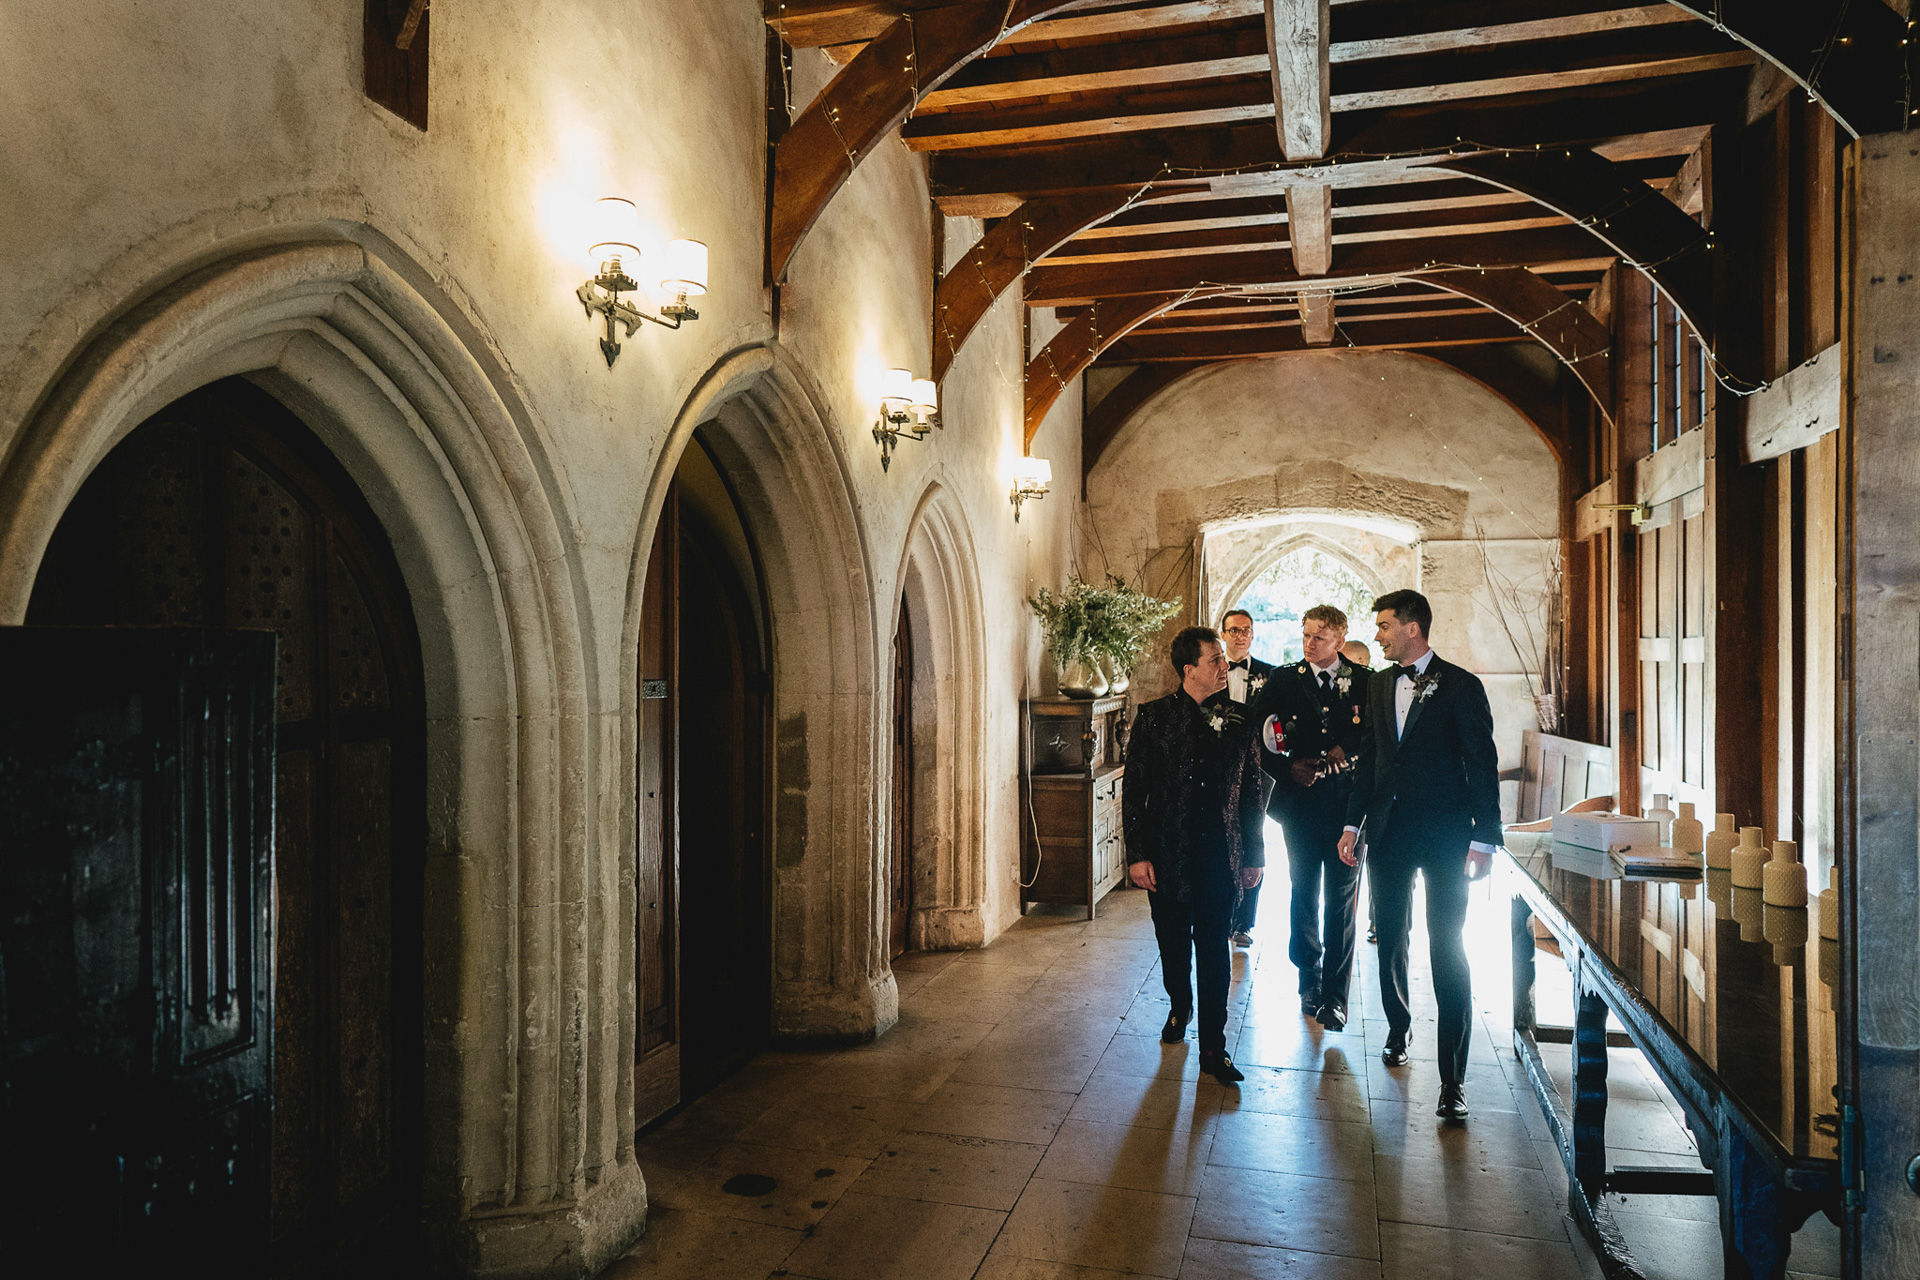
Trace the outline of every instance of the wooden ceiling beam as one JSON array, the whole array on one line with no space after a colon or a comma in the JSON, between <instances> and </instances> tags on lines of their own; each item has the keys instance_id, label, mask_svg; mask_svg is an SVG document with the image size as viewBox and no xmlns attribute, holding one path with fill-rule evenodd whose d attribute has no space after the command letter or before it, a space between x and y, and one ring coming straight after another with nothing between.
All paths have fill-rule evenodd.
<instances>
[{"instance_id":1,"label":"wooden ceiling beam","mask_svg":"<svg viewBox=\"0 0 1920 1280\"><path fill-rule=\"evenodd\" d=\"M878 37L904 15L966 4L969 0L763 0L765 23L791 47L820 47L870 41Z\"/></svg>"},{"instance_id":2,"label":"wooden ceiling beam","mask_svg":"<svg viewBox=\"0 0 1920 1280\"><path fill-rule=\"evenodd\" d=\"M1081 239L1102 239L1238 226L1285 219L1284 193L1217 199L1210 197L1196 200L1185 194L1135 208L1081 234ZM1337 225L1357 218L1447 210L1492 210L1529 201L1516 193L1490 189L1475 179L1453 179L1442 182L1342 189L1333 213Z\"/></svg>"},{"instance_id":3,"label":"wooden ceiling beam","mask_svg":"<svg viewBox=\"0 0 1920 1280\"><path fill-rule=\"evenodd\" d=\"M771 280L781 280L798 245L862 159L905 120L915 102L992 45L1007 31L1066 7L1076 0L972 0L968 3L922 9L889 25L823 88L775 145L768 265Z\"/></svg>"},{"instance_id":4,"label":"wooden ceiling beam","mask_svg":"<svg viewBox=\"0 0 1920 1280\"><path fill-rule=\"evenodd\" d=\"M1428 303L1401 299L1395 305L1382 307L1356 307L1348 295L1322 291L1302 291L1299 304L1252 314L1244 318L1228 317L1185 319L1185 313L1168 313L1136 328L1134 335L1257 331L1286 326L1307 326L1316 309L1331 317L1333 303L1337 301L1342 322L1429 318L1471 314L1483 309L1466 299L1453 299L1428 291ZM1331 327L1326 328L1326 337L1309 345L1324 345L1331 340ZM1331 326L1330 318L1321 322Z\"/></svg>"},{"instance_id":5,"label":"wooden ceiling beam","mask_svg":"<svg viewBox=\"0 0 1920 1280\"><path fill-rule=\"evenodd\" d=\"M1660 192L1620 174L1612 163L1586 149L1572 147L1539 152L1494 154L1443 161L1439 166L1527 196L1579 223L1631 265L1638 267L1674 302L1704 341L1711 346L1716 323L1712 308L1714 285L1710 234Z\"/></svg>"},{"instance_id":6,"label":"wooden ceiling beam","mask_svg":"<svg viewBox=\"0 0 1920 1280\"><path fill-rule=\"evenodd\" d=\"M1187 255L1221 251L1251 251L1292 246L1294 235L1291 220L1280 217L1261 220L1244 219L1229 226L1193 227L1115 237L1077 237L1049 255L1054 261L1090 262ZM1441 208L1401 214L1337 218L1330 223L1330 246L1534 229L1568 224L1565 216L1530 204L1518 210L1510 205L1493 207L1488 217L1473 217L1472 212ZM1301 270L1303 275L1324 274L1324 270Z\"/></svg>"},{"instance_id":7,"label":"wooden ceiling beam","mask_svg":"<svg viewBox=\"0 0 1920 1280\"><path fill-rule=\"evenodd\" d=\"M1131 330L1168 309L1197 295L1198 290L1174 294L1102 300L1058 332L1026 366L1024 378L1025 395L1023 448L1030 448L1035 434L1063 390L1115 342L1125 337Z\"/></svg>"},{"instance_id":8,"label":"wooden ceiling beam","mask_svg":"<svg viewBox=\"0 0 1920 1280\"><path fill-rule=\"evenodd\" d=\"M1420 276L1419 283L1473 300L1519 326L1522 332L1545 346L1563 362L1588 391L1603 414L1611 418L1613 390L1610 353L1611 331L1584 306L1529 270L1515 269L1488 271L1451 271Z\"/></svg>"},{"instance_id":9,"label":"wooden ceiling beam","mask_svg":"<svg viewBox=\"0 0 1920 1280\"><path fill-rule=\"evenodd\" d=\"M1271 97L1282 154L1290 161L1317 160L1326 154L1332 135L1329 50L1331 31L1329 0L1265 0L1265 32L1271 64Z\"/></svg>"},{"instance_id":10,"label":"wooden ceiling beam","mask_svg":"<svg viewBox=\"0 0 1920 1280\"><path fill-rule=\"evenodd\" d=\"M1363 113L1335 121L1335 147L1328 165L1293 165L1283 159L1272 127L1260 124L1204 129L1165 130L1075 142L933 154L928 161L932 190L939 197L1031 196L1106 186L1135 186L1172 177L1213 175L1214 190L1224 193L1238 185L1278 190L1291 180L1326 181L1336 186L1375 186L1407 176L1427 162L1424 157L1372 162L1361 157L1409 155L1467 143L1473 148L1588 145L1616 159L1690 152L1723 110L1728 94L1743 90L1744 72L1726 72L1660 81L1634 88L1608 86L1562 95L1540 95L1495 103Z\"/></svg>"},{"instance_id":11,"label":"wooden ceiling beam","mask_svg":"<svg viewBox=\"0 0 1920 1280\"><path fill-rule=\"evenodd\" d=\"M1028 305L1062 306L1115 297L1171 294L1190 287L1259 288L1300 284L1301 279L1286 251L1260 251L1093 265L1053 262L1038 264L1027 273L1025 294ZM1584 230L1568 227L1495 234L1436 238L1424 241L1359 244L1343 250L1337 263L1339 278L1405 277L1454 265L1473 267L1526 266L1569 268L1604 267L1613 257Z\"/></svg>"},{"instance_id":12,"label":"wooden ceiling beam","mask_svg":"<svg viewBox=\"0 0 1920 1280\"><path fill-rule=\"evenodd\" d=\"M1141 193L1104 191L1071 196L1041 197L1023 203L1014 213L993 225L941 279L936 288L933 318L933 381L941 382L969 335L1005 290L1017 281L1032 263L1041 260L1080 231L1144 198Z\"/></svg>"},{"instance_id":13,"label":"wooden ceiling beam","mask_svg":"<svg viewBox=\"0 0 1920 1280\"><path fill-rule=\"evenodd\" d=\"M1251 332L1193 336L1134 333L1108 347L1108 360L1116 364L1205 361L1273 357L1314 349L1299 327L1281 327ZM1434 346L1525 341L1524 336L1504 317L1481 311L1461 315L1410 320L1342 321L1337 328L1334 349L1415 349Z\"/></svg>"},{"instance_id":14,"label":"wooden ceiling beam","mask_svg":"<svg viewBox=\"0 0 1920 1280\"><path fill-rule=\"evenodd\" d=\"M1323 276L1331 269L1333 252L1332 187L1319 183L1299 183L1288 187L1286 193L1288 239L1295 269L1302 276Z\"/></svg>"},{"instance_id":15,"label":"wooden ceiling beam","mask_svg":"<svg viewBox=\"0 0 1920 1280\"><path fill-rule=\"evenodd\" d=\"M1884 3L1835 4L1781 3L1777 0L1671 0L1675 7L1720 26L1725 32L1784 71L1855 137L1902 128L1911 123L1906 114L1914 108L1903 74L1910 33L1905 22Z\"/></svg>"}]
</instances>

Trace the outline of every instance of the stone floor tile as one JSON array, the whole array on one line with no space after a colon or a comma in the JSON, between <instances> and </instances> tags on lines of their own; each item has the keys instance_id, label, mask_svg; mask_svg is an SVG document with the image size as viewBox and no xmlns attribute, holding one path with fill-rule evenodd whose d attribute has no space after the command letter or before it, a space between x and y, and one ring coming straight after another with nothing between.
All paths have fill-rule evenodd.
<instances>
[{"instance_id":1,"label":"stone floor tile","mask_svg":"<svg viewBox=\"0 0 1920 1280\"><path fill-rule=\"evenodd\" d=\"M1156 1038L1116 1035L1110 1043L1095 1071L1096 1075L1110 1074L1171 1079L1197 1080L1200 1075L1198 1046L1192 1039L1173 1045L1163 1045Z\"/></svg>"},{"instance_id":2,"label":"stone floor tile","mask_svg":"<svg viewBox=\"0 0 1920 1280\"><path fill-rule=\"evenodd\" d=\"M1703 1222L1620 1211L1614 1214L1615 1221L1647 1280L1687 1280L1724 1274L1724 1258L1721 1233L1717 1222Z\"/></svg>"},{"instance_id":3,"label":"stone floor tile","mask_svg":"<svg viewBox=\"0 0 1920 1280\"><path fill-rule=\"evenodd\" d=\"M895 1136L855 1183L854 1189L864 1194L939 1202L1006 1212L1012 1208L1048 1147L947 1134L904 1132Z\"/></svg>"},{"instance_id":4,"label":"stone floor tile","mask_svg":"<svg viewBox=\"0 0 1920 1280\"><path fill-rule=\"evenodd\" d=\"M1228 1090L1222 1104L1223 1112L1244 1111L1310 1117L1337 1121L1364 1122L1370 1118L1370 1105L1364 1078L1346 1072L1324 1072L1267 1067L1250 1063L1238 1063L1246 1078L1234 1090Z\"/></svg>"},{"instance_id":5,"label":"stone floor tile","mask_svg":"<svg viewBox=\"0 0 1920 1280\"><path fill-rule=\"evenodd\" d=\"M1377 1099L1372 1106L1373 1147L1378 1154L1447 1161L1454 1164L1493 1165L1529 1168L1541 1167L1534 1140L1519 1112L1487 1110L1474 1114L1466 1124L1437 1118L1432 1104Z\"/></svg>"},{"instance_id":6,"label":"stone floor tile","mask_svg":"<svg viewBox=\"0 0 1920 1280\"><path fill-rule=\"evenodd\" d=\"M1552 1240L1567 1239L1563 1205L1549 1194L1540 1170L1382 1156L1375 1157L1375 1185L1381 1220Z\"/></svg>"},{"instance_id":7,"label":"stone floor tile","mask_svg":"<svg viewBox=\"0 0 1920 1280\"><path fill-rule=\"evenodd\" d=\"M831 1059L815 1078L815 1083L821 1092L831 1092L857 1097L922 1103L939 1089L964 1060L944 1055L880 1052L864 1048L847 1051Z\"/></svg>"},{"instance_id":8,"label":"stone floor tile","mask_svg":"<svg viewBox=\"0 0 1920 1280\"><path fill-rule=\"evenodd\" d=\"M1029 1046L994 1042L990 1039L957 1065L950 1077L954 1083L970 1083L1048 1091L1071 1092L1081 1089L1095 1069L1105 1048L1105 1041L1093 1049L1077 1048L1070 1044L1047 1043Z\"/></svg>"},{"instance_id":9,"label":"stone floor tile","mask_svg":"<svg viewBox=\"0 0 1920 1280\"><path fill-rule=\"evenodd\" d=\"M1004 1238L997 1242L976 1274L975 1280L1132 1280L1131 1273L1046 1260L1023 1258L1009 1251Z\"/></svg>"},{"instance_id":10,"label":"stone floor tile","mask_svg":"<svg viewBox=\"0 0 1920 1280\"><path fill-rule=\"evenodd\" d=\"M993 1023L963 1019L925 1016L913 1009L903 1010L896 1024L870 1044L847 1052L865 1051L895 1054L916 1053L960 1057L978 1045L993 1028Z\"/></svg>"},{"instance_id":11,"label":"stone floor tile","mask_svg":"<svg viewBox=\"0 0 1920 1280\"><path fill-rule=\"evenodd\" d=\"M1234 1050L1236 1063L1333 1072L1359 1072L1367 1059L1365 1037L1348 1032L1332 1033L1319 1029L1318 1022L1292 1026L1284 1024L1248 1024Z\"/></svg>"},{"instance_id":12,"label":"stone floor tile","mask_svg":"<svg viewBox=\"0 0 1920 1280\"><path fill-rule=\"evenodd\" d=\"M1005 1213L947 1204L866 1195L850 1191L786 1261L787 1273L813 1280L970 1280L1005 1221Z\"/></svg>"},{"instance_id":13,"label":"stone floor tile","mask_svg":"<svg viewBox=\"0 0 1920 1280\"><path fill-rule=\"evenodd\" d=\"M805 1239L801 1231L726 1217L661 1208L649 1208L646 1234L629 1252L600 1273L599 1280L710 1280L717 1276L746 1279L770 1276Z\"/></svg>"},{"instance_id":14,"label":"stone floor tile","mask_svg":"<svg viewBox=\"0 0 1920 1280\"><path fill-rule=\"evenodd\" d=\"M1685 1156L1695 1155L1697 1149L1689 1133L1663 1103L1617 1099L1610 1095L1605 1120L1607 1146Z\"/></svg>"},{"instance_id":15,"label":"stone floor tile","mask_svg":"<svg viewBox=\"0 0 1920 1280\"><path fill-rule=\"evenodd\" d=\"M1228 1090L1219 1089L1210 1078L1202 1081L1097 1073L1086 1082L1069 1114L1076 1120L1110 1124L1166 1129L1206 1128L1217 1118Z\"/></svg>"},{"instance_id":16,"label":"stone floor tile","mask_svg":"<svg viewBox=\"0 0 1920 1280\"><path fill-rule=\"evenodd\" d=\"M1196 1238L1190 1240L1179 1280L1381 1280L1382 1270L1379 1261L1304 1251Z\"/></svg>"},{"instance_id":17,"label":"stone floor tile","mask_svg":"<svg viewBox=\"0 0 1920 1280\"><path fill-rule=\"evenodd\" d=\"M1373 1176L1373 1133L1369 1124L1252 1112L1223 1113L1216 1128L1210 1163L1352 1181L1370 1181Z\"/></svg>"},{"instance_id":18,"label":"stone floor tile","mask_svg":"<svg viewBox=\"0 0 1920 1280\"><path fill-rule=\"evenodd\" d=\"M1482 1231L1452 1229L1396 1222L1381 1223L1382 1271L1391 1280L1569 1280L1581 1273L1574 1249L1564 1235L1557 1239L1506 1236Z\"/></svg>"},{"instance_id":19,"label":"stone floor tile","mask_svg":"<svg viewBox=\"0 0 1920 1280\"><path fill-rule=\"evenodd\" d=\"M739 1138L743 1142L872 1159L914 1113L915 1103L823 1093L781 1103L740 1131Z\"/></svg>"},{"instance_id":20,"label":"stone floor tile","mask_svg":"<svg viewBox=\"0 0 1920 1280\"><path fill-rule=\"evenodd\" d=\"M1368 1060L1366 1070L1370 1096L1375 1100L1397 1101L1431 1108L1437 1104L1441 1082L1437 1064L1415 1060L1405 1067L1388 1068L1376 1056ZM1522 1102L1528 1106L1538 1106L1533 1096L1518 1097L1494 1066L1468 1070L1464 1083L1465 1096L1471 1110L1478 1112L1491 1110L1517 1112Z\"/></svg>"},{"instance_id":21,"label":"stone floor tile","mask_svg":"<svg viewBox=\"0 0 1920 1280\"><path fill-rule=\"evenodd\" d=\"M1195 1206L1194 1199L1125 1188L1034 1178L1008 1219L1002 1242L1013 1256L1170 1278L1178 1275Z\"/></svg>"},{"instance_id":22,"label":"stone floor tile","mask_svg":"<svg viewBox=\"0 0 1920 1280\"><path fill-rule=\"evenodd\" d=\"M1128 1188L1186 1197L1195 1196L1213 1138L1207 1130L1154 1128L1094 1123L1071 1119L1064 1123L1033 1175L1040 1178Z\"/></svg>"},{"instance_id":23,"label":"stone floor tile","mask_svg":"<svg viewBox=\"0 0 1920 1280\"><path fill-rule=\"evenodd\" d=\"M1377 1214L1372 1184L1210 1164L1202 1183L1192 1227L1194 1237L1361 1258L1378 1258L1379 1245Z\"/></svg>"},{"instance_id":24,"label":"stone floor tile","mask_svg":"<svg viewBox=\"0 0 1920 1280\"><path fill-rule=\"evenodd\" d=\"M720 1149L701 1169L679 1174L672 1182L659 1185L649 1182L649 1203L673 1209L743 1219L802 1229L816 1224L867 1168L867 1160L749 1144L732 1144ZM771 1187L747 1186L748 1179L771 1179Z\"/></svg>"},{"instance_id":25,"label":"stone floor tile","mask_svg":"<svg viewBox=\"0 0 1920 1280\"><path fill-rule=\"evenodd\" d=\"M1071 1092L1042 1091L991 1085L949 1082L910 1115L903 1127L916 1131L1042 1144L1050 1141L1076 1101Z\"/></svg>"}]
</instances>

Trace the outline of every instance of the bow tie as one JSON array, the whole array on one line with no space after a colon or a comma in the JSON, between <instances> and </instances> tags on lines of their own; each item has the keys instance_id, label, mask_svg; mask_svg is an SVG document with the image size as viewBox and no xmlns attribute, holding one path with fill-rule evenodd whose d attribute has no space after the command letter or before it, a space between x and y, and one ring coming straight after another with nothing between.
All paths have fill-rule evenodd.
<instances>
[{"instance_id":1,"label":"bow tie","mask_svg":"<svg viewBox=\"0 0 1920 1280\"><path fill-rule=\"evenodd\" d=\"M1249 659L1243 659L1238 661L1229 663L1229 670L1238 669L1249 670Z\"/></svg>"},{"instance_id":2,"label":"bow tie","mask_svg":"<svg viewBox=\"0 0 1920 1280\"><path fill-rule=\"evenodd\" d=\"M1396 666L1396 678L1403 677L1409 680L1417 680L1420 674L1416 665Z\"/></svg>"}]
</instances>

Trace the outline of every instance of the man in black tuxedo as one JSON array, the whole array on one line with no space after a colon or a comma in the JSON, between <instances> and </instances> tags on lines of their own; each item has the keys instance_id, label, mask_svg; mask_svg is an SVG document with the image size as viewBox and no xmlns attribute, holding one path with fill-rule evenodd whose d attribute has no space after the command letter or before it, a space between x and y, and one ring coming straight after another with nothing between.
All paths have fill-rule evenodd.
<instances>
[{"instance_id":1,"label":"man in black tuxedo","mask_svg":"<svg viewBox=\"0 0 1920 1280\"><path fill-rule=\"evenodd\" d=\"M1345 613L1329 604L1307 609L1302 622L1304 661L1275 671L1253 711L1264 728L1271 716L1282 753L1264 758L1275 781L1268 811L1285 833L1292 894L1289 957L1297 969L1302 1012L1333 1032L1345 1029L1354 956L1359 870L1340 860L1337 850L1353 788L1354 770L1361 760L1369 671L1346 660L1342 654L1348 623Z\"/></svg>"},{"instance_id":2,"label":"man in black tuxedo","mask_svg":"<svg viewBox=\"0 0 1920 1280\"><path fill-rule=\"evenodd\" d=\"M1491 710L1480 679L1435 654L1427 643L1432 616L1426 597L1404 589L1376 598L1377 644L1395 666L1382 669L1373 680L1362 749L1366 764L1354 787L1338 849L1346 864L1357 867L1357 846L1363 825L1377 910L1381 994L1390 1029L1382 1058L1389 1067L1406 1065L1410 1016L1407 975L1413 880L1416 870L1424 877L1431 966L1438 1009L1437 1046L1442 1085L1437 1115L1459 1121L1468 1117L1463 1088L1471 1020L1471 979L1462 938L1469 880L1485 875L1502 834Z\"/></svg>"},{"instance_id":3,"label":"man in black tuxedo","mask_svg":"<svg viewBox=\"0 0 1920 1280\"><path fill-rule=\"evenodd\" d=\"M1225 614L1221 634L1228 665L1228 685L1215 700L1226 699L1243 706L1260 698L1276 670L1271 665L1251 655L1255 623L1247 610L1235 609ZM1257 913L1260 889L1257 885L1243 890L1232 924L1232 942L1238 946L1250 946ZM1262 793L1262 811L1266 811L1273 787L1273 779L1264 778Z\"/></svg>"},{"instance_id":4,"label":"man in black tuxedo","mask_svg":"<svg viewBox=\"0 0 1920 1280\"><path fill-rule=\"evenodd\" d=\"M1231 962L1229 926L1240 890L1260 883L1264 859L1260 790L1262 775L1254 727L1237 703L1211 701L1226 685L1227 660L1214 630L1191 626L1174 638L1170 657L1182 683L1174 692L1139 707L1130 733L1123 810L1129 877L1135 886L1147 890L1171 1009L1160 1038L1168 1045L1182 1041L1194 1010L1193 968L1198 961L1200 1066L1226 1085L1243 1079L1226 1050L1225 1029Z\"/></svg>"}]
</instances>

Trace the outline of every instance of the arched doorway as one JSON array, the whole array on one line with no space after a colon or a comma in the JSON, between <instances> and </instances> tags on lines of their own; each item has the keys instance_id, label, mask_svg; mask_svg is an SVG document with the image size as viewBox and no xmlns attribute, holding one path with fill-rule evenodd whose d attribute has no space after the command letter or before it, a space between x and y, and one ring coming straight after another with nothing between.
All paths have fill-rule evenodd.
<instances>
[{"instance_id":1,"label":"arched doorway","mask_svg":"<svg viewBox=\"0 0 1920 1280\"><path fill-rule=\"evenodd\" d=\"M277 1272L286 1275L405 1269L419 1256L423 1100L422 929L425 722L420 647L407 594L386 535L345 471L295 415L244 379L227 379L186 395L143 423L100 462L60 519L36 578L25 620L45 624L274 630L279 638L276 744L274 1102L272 1227Z\"/></svg>"},{"instance_id":2,"label":"arched doorway","mask_svg":"<svg viewBox=\"0 0 1920 1280\"><path fill-rule=\"evenodd\" d=\"M1253 655L1271 664L1280 665L1301 659L1301 621L1305 611L1318 605L1331 605L1342 610L1349 619L1348 639L1368 642L1367 611L1380 589L1344 557L1311 540L1300 540L1289 545L1260 570L1250 576L1232 597L1228 609L1247 609L1256 625Z\"/></svg>"},{"instance_id":3,"label":"arched doorway","mask_svg":"<svg viewBox=\"0 0 1920 1280\"><path fill-rule=\"evenodd\" d=\"M675 473L651 550L641 618L638 777L639 813L635 887L639 1026L636 1041L636 1122L641 1123L676 1103L703 1092L743 1063L766 1042L772 1027L770 873L766 833L769 683L764 605L757 558L731 489L697 433Z\"/></svg>"}]
</instances>

